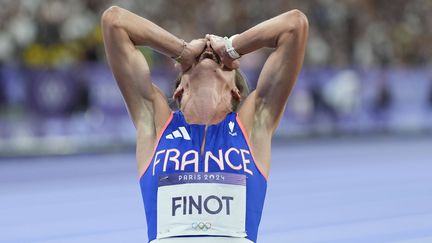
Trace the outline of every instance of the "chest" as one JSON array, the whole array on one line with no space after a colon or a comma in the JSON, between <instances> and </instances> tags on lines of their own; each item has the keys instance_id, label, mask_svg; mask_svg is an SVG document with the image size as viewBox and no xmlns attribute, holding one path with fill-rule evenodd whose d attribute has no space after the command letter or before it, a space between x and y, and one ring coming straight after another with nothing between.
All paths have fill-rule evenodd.
<instances>
[{"instance_id":1,"label":"chest","mask_svg":"<svg viewBox=\"0 0 432 243\"><path fill-rule=\"evenodd\" d=\"M170 124L165 130L155 151L151 164L152 175L163 174L177 172L226 172L253 175L253 159L246 141L238 124L234 121L228 121L215 125L206 126L204 125L191 125L182 123L178 124L174 123Z\"/></svg>"}]
</instances>

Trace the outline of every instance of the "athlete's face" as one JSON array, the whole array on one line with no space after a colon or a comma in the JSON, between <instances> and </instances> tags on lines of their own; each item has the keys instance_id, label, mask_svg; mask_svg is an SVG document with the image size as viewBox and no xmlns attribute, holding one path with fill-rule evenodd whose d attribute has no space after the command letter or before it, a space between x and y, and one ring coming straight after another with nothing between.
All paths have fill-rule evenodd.
<instances>
[{"instance_id":1,"label":"athlete's face","mask_svg":"<svg viewBox=\"0 0 432 243\"><path fill-rule=\"evenodd\" d=\"M174 96L182 95L184 99L184 94L191 95L200 95L196 93L206 88L216 90L221 96L231 96L236 99L240 98L238 90L235 84L235 70L230 69L223 65L220 58L210 45L210 41L207 41L205 48L202 51L195 59L195 61L189 70L188 70L183 74L180 85L176 90Z\"/></svg>"},{"instance_id":2,"label":"athlete's face","mask_svg":"<svg viewBox=\"0 0 432 243\"><path fill-rule=\"evenodd\" d=\"M213 71L216 70L221 70L224 74L224 76L228 76L231 80L234 76L235 72L234 70L227 67L222 63L221 58L217 53L211 46L210 41L207 40L204 48L200 53L195 59L195 62L194 62L189 70L185 72L185 74L190 73L205 71L209 69Z\"/></svg>"}]
</instances>

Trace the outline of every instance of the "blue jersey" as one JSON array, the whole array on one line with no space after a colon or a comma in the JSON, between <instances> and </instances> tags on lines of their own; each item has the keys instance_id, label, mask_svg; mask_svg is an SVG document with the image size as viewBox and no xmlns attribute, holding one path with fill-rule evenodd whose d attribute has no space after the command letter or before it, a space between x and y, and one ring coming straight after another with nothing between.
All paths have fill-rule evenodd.
<instances>
[{"instance_id":1,"label":"blue jersey","mask_svg":"<svg viewBox=\"0 0 432 243\"><path fill-rule=\"evenodd\" d=\"M146 214L149 241L160 239L178 237L202 237L206 236L244 238L256 243L258 229L261 218L267 185L266 178L256 163L249 145L248 137L236 113L232 112L228 114L224 120L215 125L188 124L180 110L171 114L162 131L150 162L144 173L140 178L140 183Z\"/></svg>"}]
</instances>

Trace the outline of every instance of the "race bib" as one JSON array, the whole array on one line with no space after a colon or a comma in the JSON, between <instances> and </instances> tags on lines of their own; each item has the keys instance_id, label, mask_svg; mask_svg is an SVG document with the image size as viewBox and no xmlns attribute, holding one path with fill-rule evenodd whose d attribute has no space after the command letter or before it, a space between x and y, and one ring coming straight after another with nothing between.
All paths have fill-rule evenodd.
<instances>
[{"instance_id":1,"label":"race bib","mask_svg":"<svg viewBox=\"0 0 432 243\"><path fill-rule=\"evenodd\" d=\"M245 225L246 209L246 179L245 175L226 173L181 173L177 174L172 174L159 177L157 208L157 239L177 236L196 235L207 235L237 237L246 237Z\"/></svg>"}]
</instances>

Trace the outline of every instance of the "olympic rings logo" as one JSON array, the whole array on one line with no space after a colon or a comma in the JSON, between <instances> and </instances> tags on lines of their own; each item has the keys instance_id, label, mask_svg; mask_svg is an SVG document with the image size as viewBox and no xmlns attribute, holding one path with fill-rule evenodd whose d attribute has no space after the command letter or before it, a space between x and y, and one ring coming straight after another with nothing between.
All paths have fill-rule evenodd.
<instances>
[{"instance_id":1,"label":"olympic rings logo","mask_svg":"<svg viewBox=\"0 0 432 243\"><path fill-rule=\"evenodd\" d=\"M206 223L202 222L196 223L198 222L194 222L193 224L192 222L192 228L196 230L200 230L205 231L209 230L211 227L211 223L207 222Z\"/></svg>"}]
</instances>

